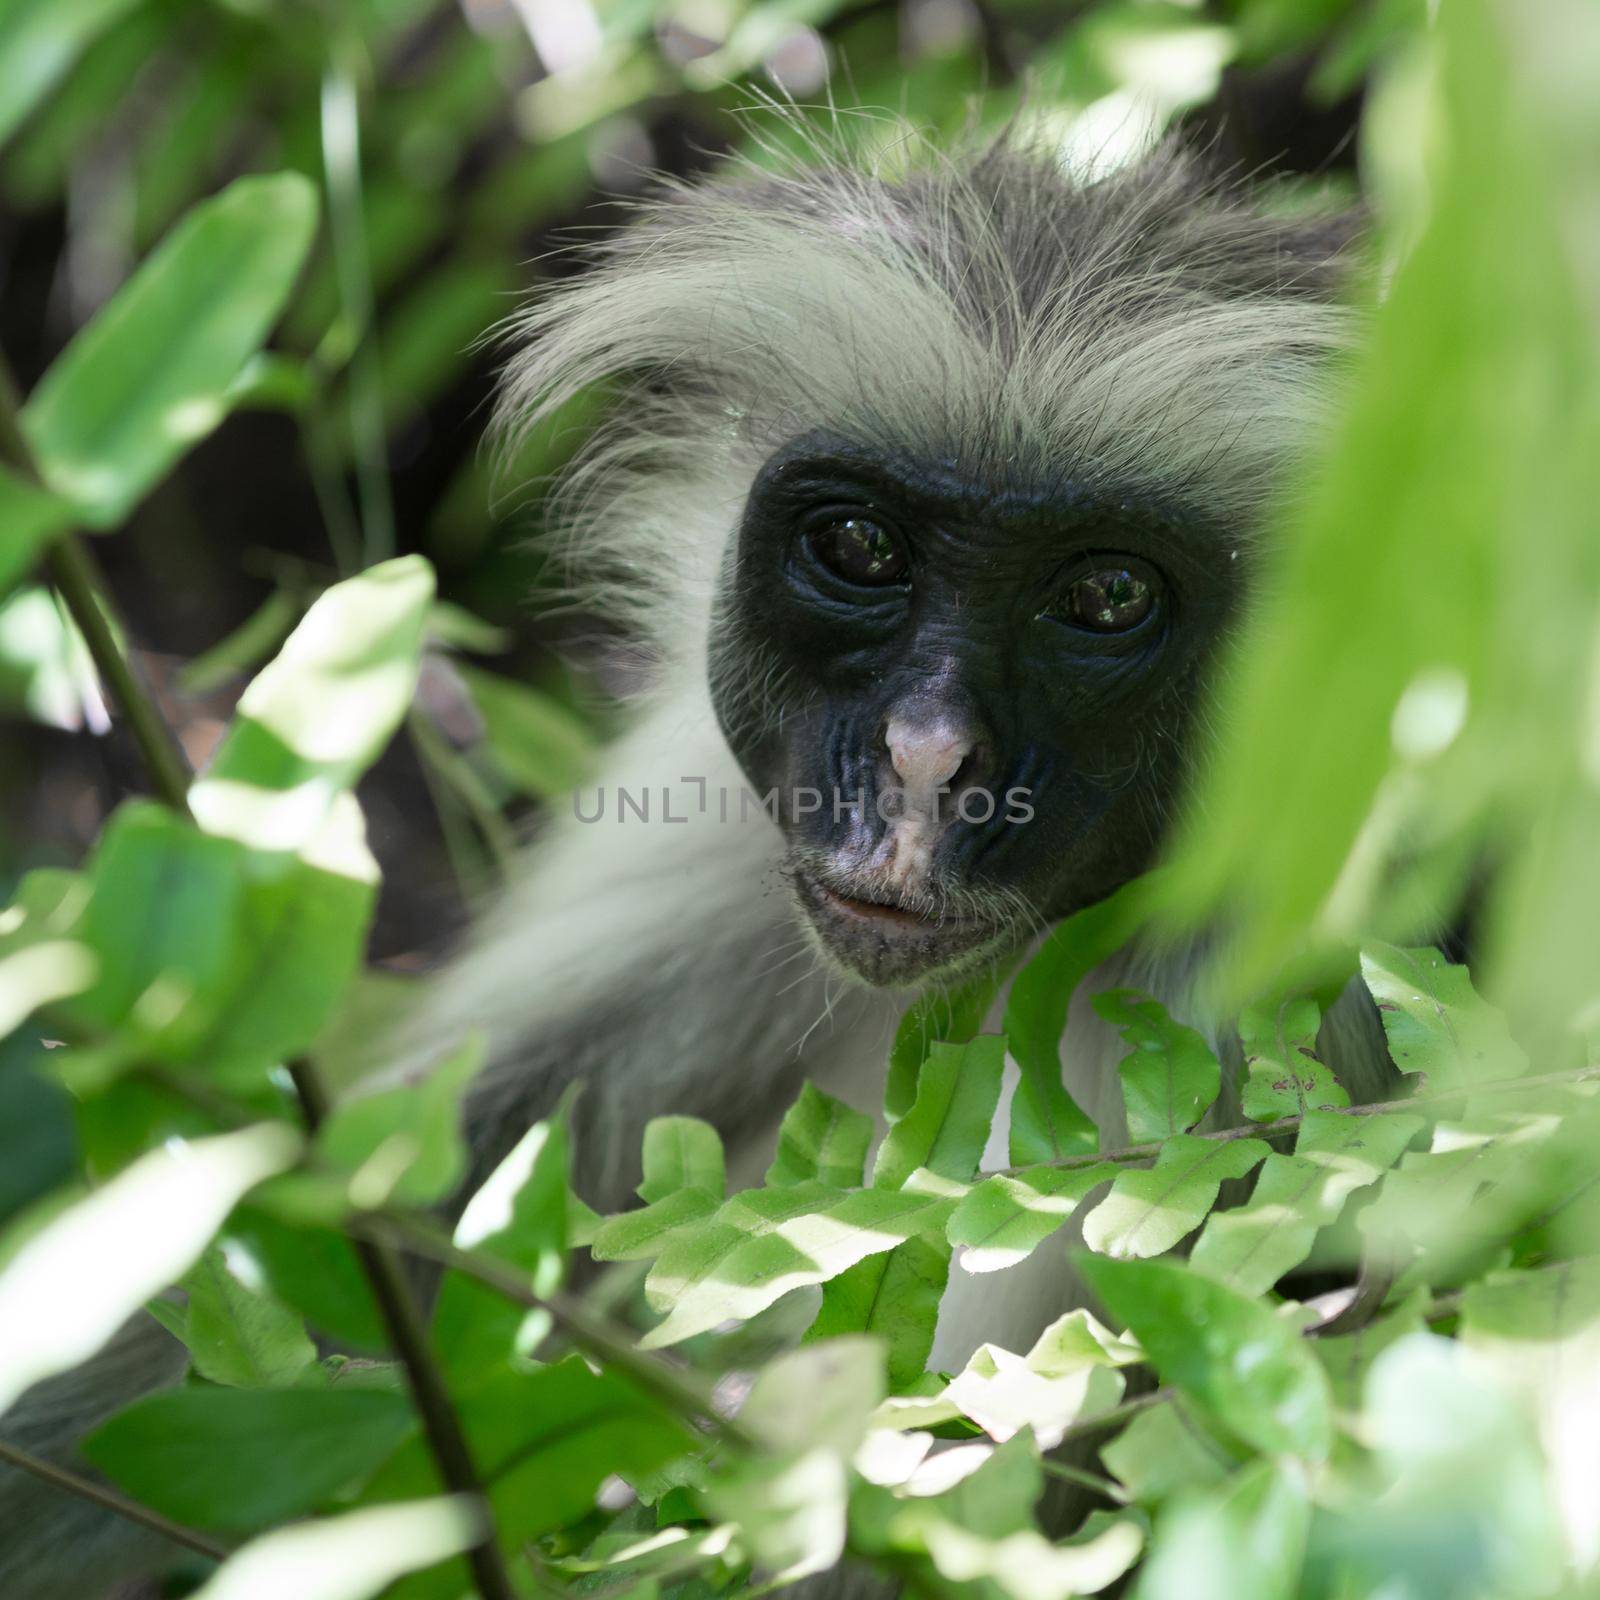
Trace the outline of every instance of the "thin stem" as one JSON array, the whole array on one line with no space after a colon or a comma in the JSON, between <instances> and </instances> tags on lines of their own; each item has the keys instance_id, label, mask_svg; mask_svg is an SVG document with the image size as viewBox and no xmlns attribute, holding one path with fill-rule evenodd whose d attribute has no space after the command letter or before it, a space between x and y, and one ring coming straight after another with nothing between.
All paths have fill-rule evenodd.
<instances>
[{"instance_id":1,"label":"thin stem","mask_svg":"<svg viewBox=\"0 0 1600 1600\"><path fill-rule=\"evenodd\" d=\"M1047 1474L1060 1480L1086 1488L1118 1504L1127 1504L1129 1496L1114 1480L1086 1469L1056 1461L1046 1456L1041 1458L1041 1465Z\"/></svg>"},{"instance_id":2,"label":"thin stem","mask_svg":"<svg viewBox=\"0 0 1600 1600\"><path fill-rule=\"evenodd\" d=\"M148 770L153 788L171 807L186 811L189 768L186 757L122 647L111 621L111 602L97 564L80 535L72 531L56 539L45 561L52 581L84 639L108 695L132 733ZM18 393L8 366L0 357L0 453L31 482L44 488L44 480L22 426Z\"/></svg>"},{"instance_id":3,"label":"thin stem","mask_svg":"<svg viewBox=\"0 0 1600 1600\"><path fill-rule=\"evenodd\" d=\"M710 1389L689 1372L638 1349L628 1337L574 1299L559 1292L537 1293L517 1270L489 1254L456 1246L439 1228L405 1214L388 1212L374 1215L367 1224L377 1235L397 1242L405 1250L440 1263L478 1281L514 1303L547 1312L573 1343L606 1365L626 1375L637 1386L676 1410L701 1419L717 1434L734 1443L751 1444L756 1441L736 1422L718 1414Z\"/></svg>"},{"instance_id":4,"label":"thin stem","mask_svg":"<svg viewBox=\"0 0 1600 1600\"><path fill-rule=\"evenodd\" d=\"M1329 1109L1324 1114L1356 1118L1392 1113L1403 1113L1485 1095L1520 1093L1550 1087L1569 1086L1600 1078L1600 1066L1587 1066L1580 1069L1523 1078L1495 1080L1431 1094L1420 1094L1388 1101ZM1053 1161L999 1169L999 1175L1013 1175L1040 1167L1070 1170L1085 1168L1106 1162L1119 1163L1152 1159L1160 1154L1164 1142L1155 1141L1108 1152L1095 1152ZM1215 1130L1196 1131L1189 1136L1223 1143L1248 1138L1269 1139L1297 1131L1305 1120L1303 1115L1291 1115L1271 1121Z\"/></svg>"},{"instance_id":5,"label":"thin stem","mask_svg":"<svg viewBox=\"0 0 1600 1600\"><path fill-rule=\"evenodd\" d=\"M487 1509L487 1497L441 1371L433 1355L425 1324L395 1249L385 1240L357 1236L352 1243L395 1351L400 1360L435 1463L447 1490L470 1496ZM516 1592L501 1558L493 1518L487 1515L485 1537L465 1554L483 1600L516 1600ZM289 1066L308 1126L314 1134L328 1115L329 1097L311 1062L301 1059Z\"/></svg>"},{"instance_id":6,"label":"thin stem","mask_svg":"<svg viewBox=\"0 0 1600 1600\"><path fill-rule=\"evenodd\" d=\"M95 1504L126 1520L140 1525L176 1543L218 1562L225 1561L232 1552L228 1546L182 1524L175 1522L97 1482L0 1441L0 1461L58 1489Z\"/></svg>"}]
</instances>

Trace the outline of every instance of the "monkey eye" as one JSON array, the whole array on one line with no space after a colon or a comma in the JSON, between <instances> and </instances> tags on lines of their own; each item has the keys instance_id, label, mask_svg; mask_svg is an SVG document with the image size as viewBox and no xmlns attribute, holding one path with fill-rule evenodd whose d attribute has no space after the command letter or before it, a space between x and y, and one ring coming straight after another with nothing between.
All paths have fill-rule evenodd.
<instances>
[{"instance_id":1,"label":"monkey eye","mask_svg":"<svg viewBox=\"0 0 1600 1600\"><path fill-rule=\"evenodd\" d=\"M863 587L881 587L902 582L909 566L904 546L894 535L877 522L861 517L843 517L828 522L806 534L806 544L811 554L825 569L851 585Z\"/></svg>"},{"instance_id":2,"label":"monkey eye","mask_svg":"<svg viewBox=\"0 0 1600 1600\"><path fill-rule=\"evenodd\" d=\"M1091 632L1109 634L1129 632L1145 621L1154 607L1155 595L1152 583L1127 568L1107 567L1080 574L1046 610L1044 614Z\"/></svg>"}]
</instances>

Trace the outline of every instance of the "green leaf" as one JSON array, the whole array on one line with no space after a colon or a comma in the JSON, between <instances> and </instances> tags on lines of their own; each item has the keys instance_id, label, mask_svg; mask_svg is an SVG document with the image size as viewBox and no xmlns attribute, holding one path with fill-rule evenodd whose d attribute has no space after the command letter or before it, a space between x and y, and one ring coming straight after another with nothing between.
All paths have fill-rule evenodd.
<instances>
[{"instance_id":1,"label":"green leaf","mask_svg":"<svg viewBox=\"0 0 1600 1600\"><path fill-rule=\"evenodd\" d=\"M725 1189L724 1151L719 1133L709 1123L689 1116L664 1116L651 1119L644 1129L642 1159L643 1179L636 1192L646 1202L660 1201L682 1188L699 1189L721 1196Z\"/></svg>"},{"instance_id":2,"label":"green leaf","mask_svg":"<svg viewBox=\"0 0 1600 1600\"><path fill-rule=\"evenodd\" d=\"M990 1131L999 1096L1007 1045L1003 1036L982 1035L963 1045L933 1042L920 1071L915 1101L905 1115L892 1125L878 1152L872 1181L876 1188L899 1188L919 1167L959 1182L969 1179L978 1168Z\"/></svg>"},{"instance_id":3,"label":"green leaf","mask_svg":"<svg viewBox=\"0 0 1600 1600\"><path fill-rule=\"evenodd\" d=\"M1383 1350L1407 1335L1425 1331L1429 1296L1420 1289L1389 1313L1349 1333L1341 1334L1321 1334L1310 1341L1319 1360L1328 1374L1336 1405L1340 1410L1359 1411L1363 1393L1372 1364Z\"/></svg>"},{"instance_id":4,"label":"green leaf","mask_svg":"<svg viewBox=\"0 0 1600 1600\"><path fill-rule=\"evenodd\" d=\"M0 14L0 141L7 140L35 106L46 99L91 41L128 9L133 0L11 0Z\"/></svg>"},{"instance_id":5,"label":"green leaf","mask_svg":"<svg viewBox=\"0 0 1600 1600\"><path fill-rule=\"evenodd\" d=\"M841 1194L818 1185L804 1184L781 1189L749 1191L731 1198L705 1226L671 1242L645 1281L648 1300L669 1315L641 1341L646 1348L660 1348L709 1330L728 1319L747 1320L793 1289L829 1280L869 1256L890 1250L915 1235L941 1233L956 1202L947 1196L907 1190L868 1189Z\"/></svg>"},{"instance_id":6,"label":"green leaf","mask_svg":"<svg viewBox=\"0 0 1600 1600\"><path fill-rule=\"evenodd\" d=\"M128 802L113 816L88 865L92 894L80 931L99 960L99 980L68 1012L86 1028L124 1033L147 1058L175 1064L194 1062L215 1078L246 1087L267 1068L305 1049L333 1013L345 985L360 965L373 902L373 884L286 853L252 851L230 839L205 835L168 809L146 802ZM133 1050L122 1050L122 1065L132 1064Z\"/></svg>"},{"instance_id":7,"label":"green leaf","mask_svg":"<svg viewBox=\"0 0 1600 1600\"><path fill-rule=\"evenodd\" d=\"M1333 1443L1333 1414L1328 1380L1296 1328L1262 1304L1172 1262L1112 1260L1084 1254L1078 1263L1094 1291L1139 1340L1163 1381L1178 1386L1226 1430L1265 1455L1290 1454L1321 1461Z\"/></svg>"},{"instance_id":8,"label":"green leaf","mask_svg":"<svg viewBox=\"0 0 1600 1600\"><path fill-rule=\"evenodd\" d=\"M501 1369L458 1398L458 1413L474 1459L489 1489L497 1524L519 1543L571 1522L592 1512L597 1491L606 1478L615 1474L631 1481L642 1479L688 1451L695 1439L681 1421L612 1371L594 1372L576 1355L526 1373ZM410 1439L370 1484L367 1494L380 1499L421 1494L437 1481L437 1468L423 1438Z\"/></svg>"},{"instance_id":9,"label":"green leaf","mask_svg":"<svg viewBox=\"0 0 1600 1600\"><path fill-rule=\"evenodd\" d=\"M1189 1493L1221 1481L1239 1464L1238 1449L1214 1436L1201 1422L1188 1416L1188 1403L1179 1397L1140 1413L1117 1437L1102 1447L1100 1458L1139 1504L1156 1505L1181 1492Z\"/></svg>"},{"instance_id":10,"label":"green leaf","mask_svg":"<svg viewBox=\"0 0 1600 1600\"><path fill-rule=\"evenodd\" d=\"M56 1080L35 1068L47 1054L42 1045L20 1032L0 1038L0 1227L19 1211L68 1181L78 1171L77 1142L73 1124L71 1099Z\"/></svg>"},{"instance_id":11,"label":"green leaf","mask_svg":"<svg viewBox=\"0 0 1600 1600\"><path fill-rule=\"evenodd\" d=\"M961 1250L960 1265L967 1273L987 1273L1016 1265L1065 1224L1088 1193L1120 1170L1112 1163L1097 1163L1080 1168L1036 1167L1014 1175L997 1174L983 1180L960 1202L948 1225L947 1239Z\"/></svg>"},{"instance_id":12,"label":"green leaf","mask_svg":"<svg viewBox=\"0 0 1600 1600\"><path fill-rule=\"evenodd\" d=\"M247 1281L235 1269L236 1264L252 1267L247 1257L231 1258L226 1250L212 1247L181 1282L187 1294L187 1311L181 1336L190 1350L197 1373L216 1384L257 1388L290 1386L315 1364L318 1355L299 1317L267 1292Z\"/></svg>"},{"instance_id":13,"label":"green leaf","mask_svg":"<svg viewBox=\"0 0 1600 1600\"><path fill-rule=\"evenodd\" d=\"M1029 1429L1041 1451L1059 1446L1068 1425L1105 1411L1121 1401L1125 1383L1116 1368L1143 1360L1143 1352L1130 1341L1118 1341L1085 1310L1065 1314L1044 1331L1025 1357L991 1344L980 1345L961 1372L933 1393L891 1400L879 1410L877 1421L892 1428L927 1428L963 1416L1001 1443Z\"/></svg>"},{"instance_id":14,"label":"green leaf","mask_svg":"<svg viewBox=\"0 0 1600 1600\"><path fill-rule=\"evenodd\" d=\"M885 1397L883 1349L873 1339L847 1336L823 1341L813 1340L801 1349L785 1352L767 1363L758 1374L739 1413L740 1422L772 1450L800 1450L821 1446L848 1458L867 1434L873 1412Z\"/></svg>"},{"instance_id":15,"label":"green leaf","mask_svg":"<svg viewBox=\"0 0 1600 1600\"><path fill-rule=\"evenodd\" d=\"M735 1524L757 1561L784 1583L833 1567L843 1553L846 1538L848 1477L845 1464L836 1453L818 1448L795 1455L737 1457L706 1486L702 1496L716 1518Z\"/></svg>"},{"instance_id":16,"label":"green leaf","mask_svg":"<svg viewBox=\"0 0 1600 1600\"><path fill-rule=\"evenodd\" d=\"M191 788L190 805L204 829L270 851L309 851L319 844L336 815L335 803L384 748L412 702L425 623L435 590L432 571L422 557L410 556L386 562L325 591L309 609L276 658L246 689L226 738L208 770Z\"/></svg>"},{"instance_id":17,"label":"green leaf","mask_svg":"<svg viewBox=\"0 0 1600 1600\"><path fill-rule=\"evenodd\" d=\"M480 1536L481 1515L467 1499L458 1497L375 1507L274 1531L254 1540L232 1556L195 1595L194 1600L301 1600L372 1600L403 1574L430 1566L472 1545Z\"/></svg>"},{"instance_id":18,"label":"green leaf","mask_svg":"<svg viewBox=\"0 0 1600 1600\"><path fill-rule=\"evenodd\" d=\"M1337 1219L1349 1194L1375 1182L1396 1163L1422 1124L1421 1118L1399 1115L1347 1116L1332 1112L1311 1112L1301 1124L1294 1156L1268 1154L1248 1205L1210 1215L1190 1257L1193 1267L1247 1294L1264 1294L1287 1272L1307 1259L1318 1231Z\"/></svg>"},{"instance_id":19,"label":"green leaf","mask_svg":"<svg viewBox=\"0 0 1600 1600\"><path fill-rule=\"evenodd\" d=\"M1248 1078L1243 1091L1243 1112L1249 1119L1262 1121L1348 1106L1350 1099L1329 1068L1314 1054L1321 1021L1321 1011L1314 1000L1302 996L1248 1005L1239 1016L1238 1027Z\"/></svg>"},{"instance_id":20,"label":"green leaf","mask_svg":"<svg viewBox=\"0 0 1600 1600\"><path fill-rule=\"evenodd\" d=\"M1160 1518L1139 1586L1140 1600L1298 1600L1312 1509L1304 1473L1290 1465L1259 1460L1207 1494L1183 1498Z\"/></svg>"},{"instance_id":21,"label":"green leaf","mask_svg":"<svg viewBox=\"0 0 1600 1600\"><path fill-rule=\"evenodd\" d=\"M1518 1076L1527 1071L1527 1058L1510 1036L1504 1016L1477 996L1465 967L1449 964L1437 950L1426 947L1410 949L1370 942L1361 952L1362 975L1380 1011L1391 1057L1403 1073L1425 1073L1430 1092L1440 1092L1481 1082Z\"/></svg>"},{"instance_id":22,"label":"green leaf","mask_svg":"<svg viewBox=\"0 0 1600 1600\"><path fill-rule=\"evenodd\" d=\"M454 664L484 720L490 752L508 779L524 792L537 798L561 798L581 783L592 768L596 752L593 737L584 722L560 702L529 685L491 673L459 661Z\"/></svg>"},{"instance_id":23,"label":"green leaf","mask_svg":"<svg viewBox=\"0 0 1600 1600\"><path fill-rule=\"evenodd\" d=\"M8 467L0 463L0 595L4 593L34 565L52 539L72 526L77 514L71 502L20 477Z\"/></svg>"},{"instance_id":24,"label":"green leaf","mask_svg":"<svg viewBox=\"0 0 1600 1600\"><path fill-rule=\"evenodd\" d=\"M951 1251L943 1238L915 1237L891 1250L868 1257L826 1283L818 1317L807 1335L808 1341L831 1340L850 1334L870 1335L882 1341L887 1353L887 1373L890 1386L898 1391L910 1385L924 1373L936 1330L939 1305L948 1281Z\"/></svg>"},{"instance_id":25,"label":"green leaf","mask_svg":"<svg viewBox=\"0 0 1600 1600\"><path fill-rule=\"evenodd\" d=\"M837 1188L857 1187L862 1183L865 1158L874 1132L872 1119L807 1082L781 1122L775 1159L763 1178L768 1187L782 1187L813 1180Z\"/></svg>"},{"instance_id":26,"label":"green leaf","mask_svg":"<svg viewBox=\"0 0 1600 1600\"><path fill-rule=\"evenodd\" d=\"M118 1414L83 1441L84 1456L136 1499L188 1525L236 1531L262 1528L309 1511L377 1468L415 1427L407 1399L384 1390L351 1388L275 1389L193 1387L152 1394Z\"/></svg>"},{"instance_id":27,"label":"green leaf","mask_svg":"<svg viewBox=\"0 0 1600 1600\"><path fill-rule=\"evenodd\" d=\"M1013 1600L1064 1600L1070 1596L1093 1593L1110 1586L1131 1568L1143 1547L1143 1533L1132 1519L1119 1519L1089 1538L1055 1545L1034 1529L1023 1529L996 1539L932 1516L915 1517L935 1568L945 1578L957 1584L982 1584L987 1592L996 1592Z\"/></svg>"},{"instance_id":28,"label":"green leaf","mask_svg":"<svg viewBox=\"0 0 1600 1600\"><path fill-rule=\"evenodd\" d=\"M0 1414L32 1383L83 1362L99 1351L129 1316L182 1275L199 1256L237 1201L257 1183L288 1166L299 1152L299 1140L287 1126L269 1125L154 1151L49 1222L29 1239L0 1274L0 1324L7 1332L0 1349Z\"/></svg>"},{"instance_id":29,"label":"green leaf","mask_svg":"<svg viewBox=\"0 0 1600 1600\"><path fill-rule=\"evenodd\" d=\"M328 1165L351 1175L347 1191L353 1204L365 1208L394 1204L425 1207L452 1194L468 1169L468 1152L460 1124L462 1097L487 1060L487 1045L482 1033L474 1033L453 1053L431 1067L412 1085L353 1096L335 1105L316 1137L316 1151Z\"/></svg>"},{"instance_id":30,"label":"green leaf","mask_svg":"<svg viewBox=\"0 0 1600 1600\"><path fill-rule=\"evenodd\" d=\"M902 1016L891 1050L884 1092L884 1114L891 1122L903 1116L914 1102L920 1071L934 1042L963 1044L971 1040L980 1030L998 992L1005 970L1001 968L978 975L953 988L938 987L918 999Z\"/></svg>"},{"instance_id":31,"label":"green leaf","mask_svg":"<svg viewBox=\"0 0 1600 1600\"><path fill-rule=\"evenodd\" d=\"M681 1189L640 1209L606 1219L599 1227L591 1242L590 1248L595 1260L606 1261L649 1259L660 1255L672 1239L711 1217L723 1203L722 1194L700 1189Z\"/></svg>"},{"instance_id":32,"label":"green leaf","mask_svg":"<svg viewBox=\"0 0 1600 1600\"><path fill-rule=\"evenodd\" d=\"M1120 1029L1132 1052L1119 1065L1130 1142L1141 1143L1163 1139L1194 1127L1216 1099L1221 1083L1221 1065L1200 1033L1173 1020L1159 1002L1126 988L1094 996L1093 1007L1100 1017Z\"/></svg>"},{"instance_id":33,"label":"green leaf","mask_svg":"<svg viewBox=\"0 0 1600 1600\"><path fill-rule=\"evenodd\" d=\"M350 1240L330 1228L287 1224L260 1203L241 1206L229 1223L226 1236L230 1247L243 1248L262 1273L269 1292L302 1314L315 1328L346 1346L374 1353L388 1348L388 1334Z\"/></svg>"},{"instance_id":34,"label":"green leaf","mask_svg":"<svg viewBox=\"0 0 1600 1600\"><path fill-rule=\"evenodd\" d=\"M240 179L189 213L52 365L23 408L22 422L47 484L74 504L82 521L98 529L116 526L191 444L214 428L225 412L229 387L266 337L288 296L314 234L316 193L304 177L287 172Z\"/></svg>"},{"instance_id":35,"label":"green leaf","mask_svg":"<svg viewBox=\"0 0 1600 1600\"><path fill-rule=\"evenodd\" d=\"M1078 913L1056 927L1012 983L1003 1026L1011 1053L1022 1074L1011 1106L1010 1160L1017 1167L1093 1152L1099 1145L1098 1129L1063 1087L1060 1048L1072 995L1090 972L1125 944L1137 925L1137 909L1145 897L1147 880L1136 880L1101 902Z\"/></svg>"},{"instance_id":36,"label":"green leaf","mask_svg":"<svg viewBox=\"0 0 1600 1600\"><path fill-rule=\"evenodd\" d=\"M552 1118L534 1125L469 1200L457 1224L453 1240L463 1249L481 1249L522 1270L534 1292L548 1292L558 1286L563 1268L568 1212L568 1151L564 1109ZM448 1371L467 1377L506 1361L513 1352L525 1353L548 1324L542 1313L531 1313L458 1271L445 1274L434 1315L433 1333Z\"/></svg>"},{"instance_id":37,"label":"green leaf","mask_svg":"<svg viewBox=\"0 0 1600 1600\"><path fill-rule=\"evenodd\" d=\"M1215 1203L1222 1181L1244 1177L1269 1153L1269 1145L1258 1139L1215 1140L1180 1133L1164 1142L1153 1169L1122 1171L1117 1175L1110 1193L1083 1221L1084 1242L1097 1253L1123 1258L1156 1256L1173 1248L1185 1235L1198 1226Z\"/></svg>"}]
</instances>

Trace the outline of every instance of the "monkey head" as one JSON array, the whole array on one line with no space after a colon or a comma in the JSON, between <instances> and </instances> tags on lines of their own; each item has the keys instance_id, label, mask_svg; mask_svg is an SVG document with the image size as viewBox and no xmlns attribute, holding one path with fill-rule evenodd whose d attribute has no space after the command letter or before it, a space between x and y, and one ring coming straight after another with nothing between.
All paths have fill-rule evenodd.
<instances>
[{"instance_id":1,"label":"monkey head","mask_svg":"<svg viewBox=\"0 0 1600 1600\"><path fill-rule=\"evenodd\" d=\"M1199 673L1233 605L1240 572L1222 531L1199 526L1193 513L1134 493L964 462L956 453L930 460L815 432L782 447L757 473L730 556L712 648L712 694L725 734L749 781L784 830L791 890L818 943L835 964L872 984L904 986L988 962L1036 930L1106 894L1147 865L1180 778Z\"/></svg>"}]
</instances>

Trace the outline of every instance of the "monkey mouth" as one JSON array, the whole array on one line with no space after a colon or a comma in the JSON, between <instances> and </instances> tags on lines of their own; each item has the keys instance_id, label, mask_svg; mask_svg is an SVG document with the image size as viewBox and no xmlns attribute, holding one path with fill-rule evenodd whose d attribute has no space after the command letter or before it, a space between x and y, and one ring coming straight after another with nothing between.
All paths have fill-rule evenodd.
<instances>
[{"instance_id":1,"label":"monkey mouth","mask_svg":"<svg viewBox=\"0 0 1600 1600\"><path fill-rule=\"evenodd\" d=\"M808 864L794 866L791 879L795 897L820 945L836 965L873 986L897 987L913 984L978 962L1008 938L1005 920L964 907L938 906L857 881L841 879Z\"/></svg>"}]
</instances>

